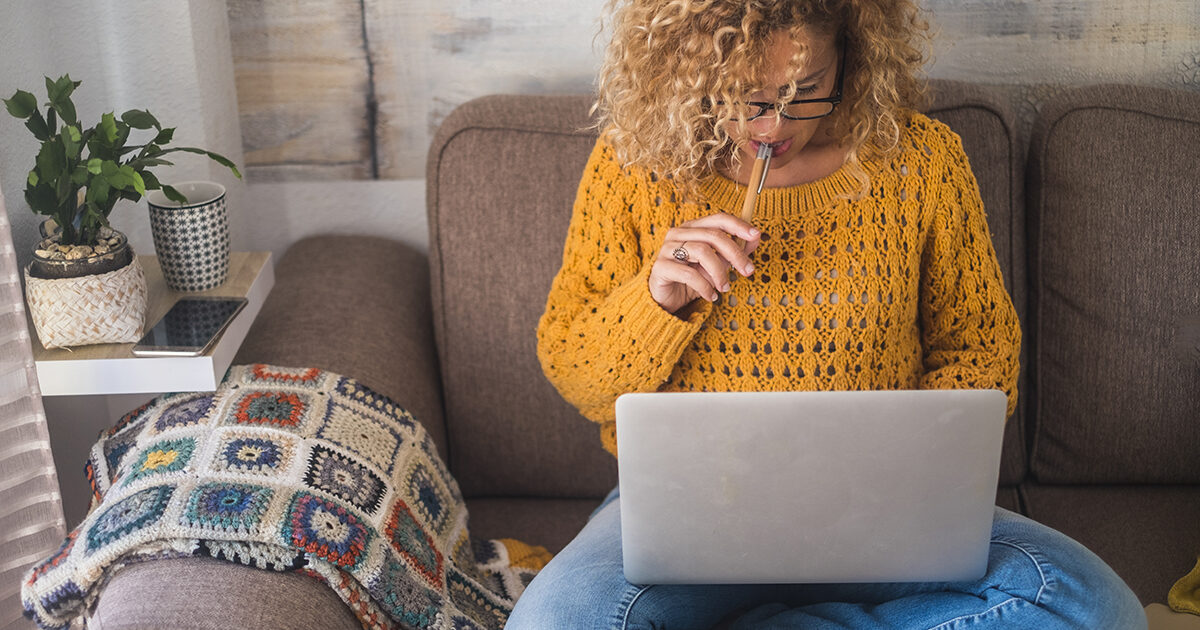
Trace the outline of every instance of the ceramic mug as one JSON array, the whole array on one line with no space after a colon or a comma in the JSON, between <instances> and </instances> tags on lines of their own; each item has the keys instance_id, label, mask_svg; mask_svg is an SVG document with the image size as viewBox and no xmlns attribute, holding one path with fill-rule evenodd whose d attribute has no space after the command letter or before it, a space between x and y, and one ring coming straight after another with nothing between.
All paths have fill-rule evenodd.
<instances>
[{"instance_id":1,"label":"ceramic mug","mask_svg":"<svg viewBox=\"0 0 1200 630\"><path fill-rule=\"evenodd\" d=\"M182 204L169 200L161 190L150 190L146 195L150 213L152 236L158 261L168 288L181 292L195 292L208 290L223 284L228 277L230 254L230 234L224 186L216 182L196 181L172 185L189 200Z\"/></svg>"}]
</instances>

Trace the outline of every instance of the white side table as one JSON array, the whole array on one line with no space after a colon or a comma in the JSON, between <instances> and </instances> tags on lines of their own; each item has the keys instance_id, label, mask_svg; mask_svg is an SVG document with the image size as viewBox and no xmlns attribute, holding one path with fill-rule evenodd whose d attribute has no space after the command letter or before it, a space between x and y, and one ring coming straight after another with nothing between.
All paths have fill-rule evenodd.
<instances>
[{"instance_id":1,"label":"white side table","mask_svg":"<svg viewBox=\"0 0 1200 630\"><path fill-rule=\"evenodd\" d=\"M206 354L193 357L135 357L132 353L133 343L92 345L69 349L44 349L33 333L33 351L42 396L97 395L186 391L213 391L228 368L274 283L274 275L269 252L236 252L231 255L229 279L222 286L195 295L223 297L246 297L248 302ZM183 294L168 290L155 256L139 256L145 272L148 291L146 328L156 323Z\"/></svg>"}]
</instances>

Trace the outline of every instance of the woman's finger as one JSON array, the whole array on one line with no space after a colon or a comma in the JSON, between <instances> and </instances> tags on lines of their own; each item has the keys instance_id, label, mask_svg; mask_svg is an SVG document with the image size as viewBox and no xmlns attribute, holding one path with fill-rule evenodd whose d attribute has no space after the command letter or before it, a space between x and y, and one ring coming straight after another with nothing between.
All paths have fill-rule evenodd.
<instances>
[{"instance_id":1,"label":"woman's finger","mask_svg":"<svg viewBox=\"0 0 1200 630\"><path fill-rule=\"evenodd\" d=\"M719 212L683 223L679 227L717 228L732 237L737 237L747 241L758 239L762 234L751 224L737 217L726 213Z\"/></svg>"},{"instance_id":2,"label":"woman's finger","mask_svg":"<svg viewBox=\"0 0 1200 630\"><path fill-rule=\"evenodd\" d=\"M728 272L730 265L728 261L707 244L698 242L684 242L688 255L688 261L699 265L710 284L720 292L728 291L730 287Z\"/></svg>"},{"instance_id":3,"label":"woman's finger","mask_svg":"<svg viewBox=\"0 0 1200 630\"><path fill-rule=\"evenodd\" d=\"M689 226L672 228L667 234L663 249L668 252L673 251L677 243L689 243L704 244L712 251L723 260L726 267L731 266L744 276L749 276L753 271L753 266L744 248L735 243L729 235L723 231L711 228ZM757 246L757 239L752 243Z\"/></svg>"},{"instance_id":4,"label":"woman's finger","mask_svg":"<svg viewBox=\"0 0 1200 630\"><path fill-rule=\"evenodd\" d=\"M649 280L651 294L655 301L669 311L674 312L697 297L712 301L718 298L717 290L704 272L691 264L671 259L660 258L655 264Z\"/></svg>"}]
</instances>

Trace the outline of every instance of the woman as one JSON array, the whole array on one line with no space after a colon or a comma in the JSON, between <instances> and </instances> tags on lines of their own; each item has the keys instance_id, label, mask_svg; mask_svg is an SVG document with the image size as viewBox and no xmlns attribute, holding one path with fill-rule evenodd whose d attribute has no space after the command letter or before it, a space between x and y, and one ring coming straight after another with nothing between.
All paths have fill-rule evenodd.
<instances>
[{"instance_id":1,"label":"woman","mask_svg":"<svg viewBox=\"0 0 1200 630\"><path fill-rule=\"evenodd\" d=\"M632 391L994 388L1008 392L1010 416L1016 405L1020 328L991 245L977 187L958 137L945 126L913 111L921 97L924 26L913 3L903 0L628 0L616 6L612 42L600 79L601 135L582 178L560 272L554 281L538 331L539 353L547 377L584 415L600 424L602 445L616 456L613 404L618 395ZM997 507L987 576L973 583L741 586L651 586L626 583L621 566L618 494L614 491L575 540L534 580L514 609L509 628L705 628L732 623L736 628L918 628L983 627L1038 628L1135 628L1146 626L1141 607L1126 585L1098 558L1064 535ZM773 156L752 224L737 218L756 154L765 143Z\"/></svg>"}]
</instances>

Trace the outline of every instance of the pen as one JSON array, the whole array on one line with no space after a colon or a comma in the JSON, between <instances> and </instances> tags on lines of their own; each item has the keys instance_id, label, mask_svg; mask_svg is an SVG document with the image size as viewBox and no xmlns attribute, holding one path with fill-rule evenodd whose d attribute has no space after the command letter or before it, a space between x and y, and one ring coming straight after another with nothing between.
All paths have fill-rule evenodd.
<instances>
[{"instance_id":1,"label":"pen","mask_svg":"<svg viewBox=\"0 0 1200 630\"><path fill-rule=\"evenodd\" d=\"M758 149L741 211L741 218L748 223L752 223L757 199L763 187L768 171L771 158L772 148L769 144L761 143ZM744 241L737 239L738 244L744 246Z\"/></svg>"},{"instance_id":2,"label":"pen","mask_svg":"<svg viewBox=\"0 0 1200 630\"><path fill-rule=\"evenodd\" d=\"M763 187L771 158L772 146L762 142L759 147L748 184L747 193L742 206L741 217L745 222L752 222L757 198Z\"/></svg>"}]
</instances>

